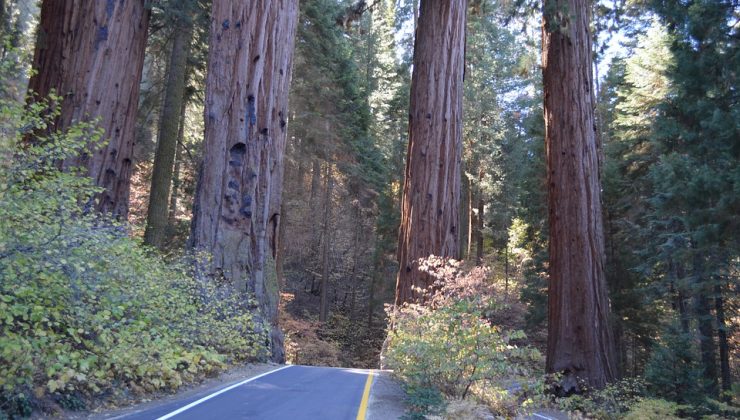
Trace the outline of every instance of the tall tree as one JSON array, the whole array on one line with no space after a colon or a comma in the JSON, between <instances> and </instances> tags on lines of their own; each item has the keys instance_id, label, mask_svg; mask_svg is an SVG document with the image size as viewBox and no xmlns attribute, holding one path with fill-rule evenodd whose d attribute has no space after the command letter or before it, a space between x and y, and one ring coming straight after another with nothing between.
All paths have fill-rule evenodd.
<instances>
[{"instance_id":1,"label":"tall tree","mask_svg":"<svg viewBox=\"0 0 740 420\"><path fill-rule=\"evenodd\" d=\"M561 384L564 392L579 391L579 378L592 387L599 388L617 377L614 346L609 323L609 306L604 269L604 246L597 147L595 132L591 37L589 33L590 7L588 0L547 0L544 5L543 40L543 59L544 106L548 175L549 230L550 240L548 342L546 368L548 372L558 372L564 374Z\"/></svg>"},{"instance_id":2,"label":"tall tree","mask_svg":"<svg viewBox=\"0 0 740 420\"><path fill-rule=\"evenodd\" d=\"M396 288L396 304L417 300L420 296L416 288L427 289L433 284L433 278L419 270L419 259L427 258L431 254L444 257L457 257L461 184L460 171L462 148L462 105L467 1L423 0L421 6L415 41L409 119L409 139L398 250L399 270Z\"/></svg>"},{"instance_id":3,"label":"tall tree","mask_svg":"<svg viewBox=\"0 0 740 420\"><path fill-rule=\"evenodd\" d=\"M689 331L686 307L685 266L689 261L682 251L684 240L671 240L659 245L656 240L671 231L654 224L651 229L644 229L645 218L651 209L646 199L654 193L647 174L657 158L656 149L652 143L654 123L665 100L674 90L667 74L675 61L670 50L671 38L662 26L654 22L643 34L635 37L636 43L629 57L612 62L601 89L599 116L605 155L604 178L604 203L607 233L607 275L614 318L614 329L622 374L638 375L648 358L646 353L654 346L654 338L659 332L661 308L666 306L655 304L656 300L670 296L669 301L681 314L685 334ZM663 287L656 287L664 270ZM647 291L651 298L643 299Z\"/></svg>"},{"instance_id":4,"label":"tall tree","mask_svg":"<svg viewBox=\"0 0 740 420\"><path fill-rule=\"evenodd\" d=\"M45 0L42 5L40 23L33 64L36 73L30 81L29 90L43 98L54 91L62 97L61 113L55 124L57 129L65 129L76 121L99 118L99 126L105 130L106 145L79 158L65 162L65 166L85 166L97 185L104 188L96 203L96 209L122 219L127 217L136 114L148 27L149 13L143 0L135 0L126 2L69 0Z\"/></svg>"},{"instance_id":5,"label":"tall tree","mask_svg":"<svg viewBox=\"0 0 740 420\"><path fill-rule=\"evenodd\" d=\"M206 82L204 159L195 200L191 239L194 249L208 251L213 257L205 269L223 274L237 291L255 294L261 315L271 328L270 339L273 360L283 359L282 336L277 325L277 308L279 292L272 261L275 255L280 213L288 99L298 7L298 0L277 0L269 2L245 2L230 0L213 0L208 71Z\"/></svg>"},{"instance_id":6,"label":"tall tree","mask_svg":"<svg viewBox=\"0 0 740 420\"><path fill-rule=\"evenodd\" d=\"M676 62L669 75L675 94L668 97L656 124L654 145L660 157L650 169L649 177L654 188L649 218L653 225L670 226L672 235L661 235L669 241L683 240L683 252L688 263L687 277L698 334L704 392L717 398L719 392L718 375L723 378L722 387L731 389L731 374L729 370L729 344L725 334L718 334L715 325L725 325L724 314L723 283L734 275L739 247L740 201L736 192L740 183L740 141L739 108L737 90L737 70L740 66L740 52L738 48L737 2L725 0L707 2L666 0L647 3L667 27L669 35L675 40L669 45ZM718 337L721 361L718 367Z\"/></svg>"},{"instance_id":7,"label":"tall tree","mask_svg":"<svg viewBox=\"0 0 740 420\"><path fill-rule=\"evenodd\" d=\"M147 224L145 234L145 242L153 246L159 247L163 245L168 224L168 205L178 140L183 120L180 116L183 114L186 85L187 60L192 34L192 22L186 10L175 19L165 92L160 118L158 139L153 168L149 203L147 215Z\"/></svg>"}]
</instances>

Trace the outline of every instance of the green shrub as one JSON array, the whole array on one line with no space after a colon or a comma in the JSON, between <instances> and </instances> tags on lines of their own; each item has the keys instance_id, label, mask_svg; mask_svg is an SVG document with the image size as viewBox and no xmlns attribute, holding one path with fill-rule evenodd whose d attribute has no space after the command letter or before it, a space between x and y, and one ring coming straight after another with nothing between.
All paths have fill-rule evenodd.
<instances>
[{"instance_id":1,"label":"green shrub","mask_svg":"<svg viewBox=\"0 0 740 420\"><path fill-rule=\"evenodd\" d=\"M646 390L646 386L644 382L641 378L628 378L611 384L600 390L588 390L582 395L574 395L564 398L558 400L558 404L561 410L569 412L578 412L588 416L589 418L602 419L616 419L621 418L638 402L645 396Z\"/></svg>"},{"instance_id":2,"label":"green shrub","mask_svg":"<svg viewBox=\"0 0 740 420\"><path fill-rule=\"evenodd\" d=\"M489 322L488 317L497 310L492 292L486 282L487 273L485 269L477 268L468 274L462 274L456 262L430 258L426 263L426 269L440 280L436 291L430 295L424 304L406 304L391 315L394 327L389 333L383 362L405 381L411 389L435 389L450 398L463 399L470 395L476 384L521 378L521 382L527 382L541 357L536 349L516 345L526 337L522 331L505 331Z\"/></svg>"},{"instance_id":3,"label":"green shrub","mask_svg":"<svg viewBox=\"0 0 740 420\"><path fill-rule=\"evenodd\" d=\"M409 408L402 418L406 420L425 419L428 414L437 414L443 411L445 407L445 400L443 395L438 389L429 387L422 387L415 385L411 385L407 384L404 388L406 395L406 403Z\"/></svg>"},{"instance_id":4,"label":"green shrub","mask_svg":"<svg viewBox=\"0 0 740 420\"><path fill-rule=\"evenodd\" d=\"M686 409L686 406L682 406L675 403L660 399L642 399L638 401L624 417L625 420L669 420L681 418L678 413L682 410Z\"/></svg>"},{"instance_id":5,"label":"green shrub","mask_svg":"<svg viewBox=\"0 0 740 420\"><path fill-rule=\"evenodd\" d=\"M126 227L87 210L99 189L76 168L59 169L59 163L95 147L102 135L92 124L78 124L63 133L49 129L51 120L59 113L54 98L30 106L0 101L0 209L0 412L5 411L11 416L27 414L29 403L50 397L61 405L79 409L84 398L112 390L128 388L134 391L170 390L224 368L226 363L266 357L266 328L251 317L255 303L213 282L195 280L189 261L167 262L129 236Z\"/></svg>"},{"instance_id":6,"label":"green shrub","mask_svg":"<svg viewBox=\"0 0 740 420\"><path fill-rule=\"evenodd\" d=\"M396 319L396 329L392 331L386 358L389 367L411 382L423 386L437 388L451 397L464 398L473 384L478 381L524 374L526 363L536 356L536 351L525 347L521 348L512 344L513 340L525 338L521 331L503 332L498 328L489 324L465 302L461 301L451 306L430 310L414 305L404 308Z\"/></svg>"}]
</instances>

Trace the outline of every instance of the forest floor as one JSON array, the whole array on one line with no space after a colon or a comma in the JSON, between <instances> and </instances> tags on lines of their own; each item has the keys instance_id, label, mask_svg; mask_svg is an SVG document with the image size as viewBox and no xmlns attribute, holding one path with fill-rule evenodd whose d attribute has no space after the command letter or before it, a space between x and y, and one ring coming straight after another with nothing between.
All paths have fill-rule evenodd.
<instances>
[{"instance_id":1,"label":"forest floor","mask_svg":"<svg viewBox=\"0 0 740 420\"><path fill-rule=\"evenodd\" d=\"M286 336L286 358L289 363L304 365L374 369L379 368L380 351L386 334L385 314L377 310L371 329L367 324L367 315L365 311L353 310L348 299L342 299L332 296L329 316L327 322L321 323L318 319L320 297L315 293L299 288L287 290L281 293L280 324Z\"/></svg>"}]
</instances>

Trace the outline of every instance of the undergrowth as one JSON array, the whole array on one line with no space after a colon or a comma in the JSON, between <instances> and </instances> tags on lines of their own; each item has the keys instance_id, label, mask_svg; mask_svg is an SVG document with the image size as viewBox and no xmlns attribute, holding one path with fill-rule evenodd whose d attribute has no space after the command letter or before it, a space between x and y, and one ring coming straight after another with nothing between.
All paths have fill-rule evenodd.
<instances>
[{"instance_id":1,"label":"undergrowth","mask_svg":"<svg viewBox=\"0 0 740 420\"><path fill-rule=\"evenodd\" d=\"M521 330L504 329L491 321L500 318L500 312L506 310L506 304L497 296L488 280L489 270L478 267L467 273L462 270L459 262L432 257L421 263L422 268L438 281L422 304L407 304L389 313L393 327L389 333L382 362L406 383L411 408L410 417L421 416L442 410L437 397L441 395L450 400L463 400L472 398L488 406L498 415L513 416L525 412L535 398L540 398L536 379L541 357L537 350L522 344L526 337Z\"/></svg>"},{"instance_id":2,"label":"undergrowth","mask_svg":"<svg viewBox=\"0 0 740 420\"><path fill-rule=\"evenodd\" d=\"M61 163L96 149L104 135L91 123L80 123L62 132L50 128L59 111L58 98L53 97L28 106L10 101L0 102L0 269L0 416L28 416L32 410L82 409L91 397L174 389L225 368L230 363L266 358L266 329L252 317L253 302L214 282L194 280L191 260L167 261L128 235L127 226L108 219L90 210L99 190L79 167L60 170Z\"/></svg>"}]
</instances>

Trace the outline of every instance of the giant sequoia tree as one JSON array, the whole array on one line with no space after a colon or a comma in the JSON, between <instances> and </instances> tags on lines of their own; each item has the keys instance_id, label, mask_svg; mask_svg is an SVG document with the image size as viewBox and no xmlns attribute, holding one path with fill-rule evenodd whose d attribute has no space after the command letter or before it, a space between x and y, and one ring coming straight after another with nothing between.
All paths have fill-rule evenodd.
<instances>
[{"instance_id":1,"label":"giant sequoia tree","mask_svg":"<svg viewBox=\"0 0 740 420\"><path fill-rule=\"evenodd\" d=\"M460 169L462 150L462 108L465 38L467 1L423 0L421 7L415 42L410 103L408 156L403 194L398 252L399 268L396 290L396 304L413 301L421 297L416 288L426 289L432 285L433 278L419 270L419 260L431 256L456 257L458 252L459 231Z\"/></svg>"},{"instance_id":2,"label":"giant sequoia tree","mask_svg":"<svg viewBox=\"0 0 740 420\"><path fill-rule=\"evenodd\" d=\"M145 49L149 15L144 0L120 1L47 0L42 3L40 23L33 64L36 73L30 82L29 89L43 98L54 91L62 97L61 114L56 121L56 129L65 129L75 122L99 118L99 126L105 130L106 145L80 158L65 162L65 165L86 167L96 184L105 189L98 198L96 208L125 220L127 215L134 140L135 120Z\"/></svg>"},{"instance_id":3,"label":"giant sequoia tree","mask_svg":"<svg viewBox=\"0 0 740 420\"><path fill-rule=\"evenodd\" d=\"M208 71L206 84L204 161L195 200L191 237L194 249L207 251L214 256L207 269L223 274L237 290L255 294L261 314L271 325L271 343L274 359L282 359L282 340L277 324L278 287L272 262L267 261L275 256L280 214L288 98L298 7L297 0L251 1L213 0Z\"/></svg>"},{"instance_id":4,"label":"giant sequoia tree","mask_svg":"<svg viewBox=\"0 0 740 420\"><path fill-rule=\"evenodd\" d=\"M591 39L589 34L590 6L588 0L547 0L544 6L543 41L543 71L549 206L550 260L548 339L546 368L548 372L559 372L564 374L562 383L565 393L578 389L577 379L583 379L591 387L602 387L617 376L612 338L609 323L609 306L604 269L604 241L600 195L599 163L595 132Z\"/></svg>"}]
</instances>

